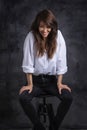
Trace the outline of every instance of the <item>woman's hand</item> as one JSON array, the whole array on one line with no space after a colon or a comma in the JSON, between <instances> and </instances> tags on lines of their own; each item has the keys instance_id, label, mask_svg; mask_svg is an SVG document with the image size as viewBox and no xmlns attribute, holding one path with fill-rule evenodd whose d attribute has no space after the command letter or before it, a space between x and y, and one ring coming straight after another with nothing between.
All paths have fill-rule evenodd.
<instances>
[{"instance_id":1,"label":"woman's hand","mask_svg":"<svg viewBox=\"0 0 87 130\"><path fill-rule=\"evenodd\" d=\"M62 84L58 84L59 95L60 94L61 94L62 89L66 89L71 92L70 86L69 88L67 85Z\"/></svg>"},{"instance_id":2,"label":"woman's hand","mask_svg":"<svg viewBox=\"0 0 87 130\"><path fill-rule=\"evenodd\" d=\"M34 85L26 85L28 86L24 86L20 89L19 93L20 95L23 91L28 90L30 94L32 92L33 86Z\"/></svg>"}]
</instances>

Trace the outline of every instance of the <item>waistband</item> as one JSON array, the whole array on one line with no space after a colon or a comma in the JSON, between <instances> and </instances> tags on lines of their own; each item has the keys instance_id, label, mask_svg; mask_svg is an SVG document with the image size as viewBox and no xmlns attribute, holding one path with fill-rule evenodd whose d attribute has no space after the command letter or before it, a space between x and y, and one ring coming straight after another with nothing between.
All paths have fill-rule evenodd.
<instances>
[{"instance_id":1,"label":"waistband","mask_svg":"<svg viewBox=\"0 0 87 130\"><path fill-rule=\"evenodd\" d=\"M33 75L33 77L39 78L43 78L41 79L46 78L56 78L56 75L51 75L42 74L38 75Z\"/></svg>"}]
</instances>

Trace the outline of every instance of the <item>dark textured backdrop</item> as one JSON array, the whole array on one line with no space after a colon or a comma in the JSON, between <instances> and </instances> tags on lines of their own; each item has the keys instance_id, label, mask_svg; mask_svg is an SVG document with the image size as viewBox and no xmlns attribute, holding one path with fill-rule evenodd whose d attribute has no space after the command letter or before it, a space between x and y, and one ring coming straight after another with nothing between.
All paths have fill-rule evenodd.
<instances>
[{"instance_id":1,"label":"dark textured backdrop","mask_svg":"<svg viewBox=\"0 0 87 130\"><path fill-rule=\"evenodd\" d=\"M59 27L59 28L62 32L65 39L67 45L68 59L68 68L69 66L68 72L64 77L64 82L65 82L71 85L74 100L72 105L68 114L65 118L63 123L62 126L66 126L70 128L87 128L87 94L87 68L86 70L87 64L87 47L86 43L87 39L86 34L87 36L87 0L0 0L0 123L0 127L23 127L27 126L27 128L30 124L30 123L28 119L25 115L19 103L18 96L18 92L21 87L25 82L25 76L23 72L22 71L21 65L23 53L22 50L25 37L29 30L31 24L38 11L39 11L46 8L51 9L55 14L58 21ZM59 100L55 98L53 99L49 99L53 101L54 105L54 109L56 112L56 100ZM36 103L36 100L33 102Z\"/></svg>"}]
</instances>

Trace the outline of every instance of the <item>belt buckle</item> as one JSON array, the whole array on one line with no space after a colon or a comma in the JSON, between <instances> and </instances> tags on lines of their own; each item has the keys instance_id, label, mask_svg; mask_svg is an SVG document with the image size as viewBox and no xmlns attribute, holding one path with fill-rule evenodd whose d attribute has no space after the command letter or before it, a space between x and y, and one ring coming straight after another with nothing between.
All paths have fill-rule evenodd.
<instances>
[{"instance_id":1,"label":"belt buckle","mask_svg":"<svg viewBox=\"0 0 87 130\"><path fill-rule=\"evenodd\" d=\"M44 83L46 80L46 75L42 75L42 79Z\"/></svg>"},{"instance_id":2,"label":"belt buckle","mask_svg":"<svg viewBox=\"0 0 87 130\"><path fill-rule=\"evenodd\" d=\"M43 74L42 76L42 80L44 80L45 79Z\"/></svg>"}]
</instances>

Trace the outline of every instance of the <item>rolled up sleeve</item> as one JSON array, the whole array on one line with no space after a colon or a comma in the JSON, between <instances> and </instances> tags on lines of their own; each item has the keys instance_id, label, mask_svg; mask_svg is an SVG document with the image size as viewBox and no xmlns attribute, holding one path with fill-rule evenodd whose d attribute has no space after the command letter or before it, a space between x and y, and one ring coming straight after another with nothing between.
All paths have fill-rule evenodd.
<instances>
[{"instance_id":1,"label":"rolled up sleeve","mask_svg":"<svg viewBox=\"0 0 87 130\"><path fill-rule=\"evenodd\" d=\"M68 69L67 64L66 50L66 46L64 38L61 32L59 30L59 35L58 33L59 38L58 43L59 41L58 46L59 44L58 48L59 46L59 50L57 62L57 69L56 72L57 70L57 75L64 74L66 73Z\"/></svg>"},{"instance_id":2,"label":"rolled up sleeve","mask_svg":"<svg viewBox=\"0 0 87 130\"><path fill-rule=\"evenodd\" d=\"M23 51L23 57L22 68L24 73L34 73L34 50L33 45L34 43L34 39L32 35L33 35L30 31L29 33L26 37L24 42Z\"/></svg>"}]
</instances>

